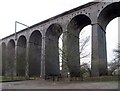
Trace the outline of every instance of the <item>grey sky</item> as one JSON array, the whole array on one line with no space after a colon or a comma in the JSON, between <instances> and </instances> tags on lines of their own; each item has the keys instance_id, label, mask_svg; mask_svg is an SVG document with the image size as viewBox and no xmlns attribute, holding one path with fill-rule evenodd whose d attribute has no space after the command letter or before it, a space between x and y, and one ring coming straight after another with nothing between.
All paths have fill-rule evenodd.
<instances>
[{"instance_id":1,"label":"grey sky","mask_svg":"<svg viewBox=\"0 0 120 91\"><path fill-rule=\"evenodd\" d=\"M37 23L41 21L49 18L66 11L81 5L87 3L89 1L93 1L91 0L1 0L0 3L0 10L1 12L0 17L1 15L0 20L0 25L1 23L0 30L1 30L0 33L0 38L4 37L13 33L14 33L15 29L13 28L15 27L14 22L17 21L18 21L30 26ZM21 26L19 25L20 28L17 27L18 32L23 26Z\"/></svg>"}]
</instances>

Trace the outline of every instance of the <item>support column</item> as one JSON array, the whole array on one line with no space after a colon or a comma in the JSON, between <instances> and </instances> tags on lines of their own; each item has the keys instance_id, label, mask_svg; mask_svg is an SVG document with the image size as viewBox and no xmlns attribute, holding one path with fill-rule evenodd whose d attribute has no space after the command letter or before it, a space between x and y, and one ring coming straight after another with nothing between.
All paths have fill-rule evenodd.
<instances>
[{"instance_id":1,"label":"support column","mask_svg":"<svg viewBox=\"0 0 120 91\"><path fill-rule=\"evenodd\" d=\"M42 37L42 42L41 55L41 76L40 77L44 79L45 77L45 36Z\"/></svg>"},{"instance_id":2,"label":"support column","mask_svg":"<svg viewBox=\"0 0 120 91\"><path fill-rule=\"evenodd\" d=\"M29 72L29 42L27 40L26 52L26 67L25 74L26 78L29 78L29 74L28 76Z\"/></svg>"},{"instance_id":3,"label":"support column","mask_svg":"<svg viewBox=\"0 0 120 91\"><path fill-rule=\"evenodd\" d=\"M107 58L106 43L106 34L103 28L102 29L102 25L101 27L98 23L94 24L92 26L92 50L91 65L92 76L98 76L107 75Z\"/></svg>"},{"instance_id":4,"label":"support column","mask_svg":"<svg viewBox=\"0 0 120 91\"><path fill-rule=\"evenodd\" d=\"M2 54L2 43L0 41L0 76L2 76L2 59L3 61Z\"/></svg>"},{"instance_id":5,"label":"support column","mask_svg":"<svg viewBox=\"0 0 120 91\"><path fill-rule=\"evenodd\" d=\"M64 39L64 48L63 48L65 51L65 57L66 61L65 59L66 63L64 64L63 62L64 66L65 67L66 67L65 64L67 65L68 69L69 73L70 71L70 76L73 77L80 77L80 61L79 46L79 36L78 38L79 33L77 33L75 34L67 31L65 34Z\"/></svg>"},{"instance_id":6,"label":"support column","mask_svg":"<svg viewBox=\"0 0 120 91\"><path fill-rule=\"evenodd\" d=\"M2 76L5 76L6 72L6 66L5 68L6 64L6 45L7 44L3 43L1 45L1 71L2 69L1 73L2 71Z\"/></svg>"},{"instance_id":7,"label":"support column","mask_svg":"<svg viewBox=\"0 0 120 91\"><path fill-rule=\"evenodd\" d=\"M17 65L16 67L17 63L17 39L15 42L15 56L14 60L15 58L14 65L13 72L13 76L17 76L17 73L16 75L17 71L16 68L17 70Z\"/></svg>"},{"instance_id":8,"label":"support column","mask_svg":"<svg viewBox=\"0 0 120 91\"><path fill-rule=\"evenodd\" d=\"M67 32L64 32L63 35L63 46L62 59L62 75L61 73L62 77L67 77L68 76L68 72L67 59L67 54L66 56L67 48L66 44L67 42Z\"/></svg>"}]
</instances>

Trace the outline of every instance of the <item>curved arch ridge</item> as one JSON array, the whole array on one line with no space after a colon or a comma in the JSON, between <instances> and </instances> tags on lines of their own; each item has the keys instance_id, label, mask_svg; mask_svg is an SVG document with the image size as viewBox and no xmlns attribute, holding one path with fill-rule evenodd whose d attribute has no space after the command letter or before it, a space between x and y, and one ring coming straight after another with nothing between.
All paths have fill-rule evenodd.
<instances>
[{"instance_id":1,"label":"curved arch ridge","mask_svg":"<svg viewBox=\"0 0 120 91\"><path fill-rule=\"evenodd\" d=\"M79 35L79 34L83 27L84 28L86 26L91 24L91 19L87 16L83 14L79 14L81 15L78 15L72 18L68 25L67 30L68 28L68 32L71 32Z\"/></svg>"},{"instance_id":2,"label":"curved arch ridge","mask_svg":"<svg viewBox=\"0 0 120 91\"><path fill-rule=\"evenodd\" d=\"M120 9L120 2L115 2L105 7L100 13L98 17L98 22L101 26L101 28L102 26L105 31L106 29L106 27L110 21L117 17L120 17L120 11L119 13Z\"/></svg>"}]
</instances>

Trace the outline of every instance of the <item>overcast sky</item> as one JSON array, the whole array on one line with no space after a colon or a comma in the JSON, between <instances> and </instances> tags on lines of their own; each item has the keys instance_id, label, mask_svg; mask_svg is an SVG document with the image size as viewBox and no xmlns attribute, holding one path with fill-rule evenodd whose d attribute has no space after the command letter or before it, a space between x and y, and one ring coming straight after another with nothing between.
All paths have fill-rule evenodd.
<instances>
[{"instance_id":1,"label":"overcast sky","mask_svg":"<svg viewBox=\"0 0 120 91\"><path fill-rule=\"evenodd\" d=\"M41 21L49 18L66 11L81 5L87 3L89 1L94 1L92 0L1 0L0 3L0 13L1 11L0 16L0 38L4 37L13 33L14 33L15 29L15 21L18 21L23 23L29 26L30 26L37 23ZM21 28L22 26L19 25L21 30ZM18 26L17 29L18 30L19 30Z\"/></svg>"},{"instance_id":2,"label":"overcast sky","mask_svg":"<svg viewBox=\"0 0 120 91\"><path fill-rule=\"evenodd\" d=\"M33 25L39 22L54 16L66 11L67 11L74 8L89 2L94 0L1 0L0 3L0 39L13 33L14 33L15 29L15 21L18 21L23 23L29 26ZM112 50L116 47L118 36L115 34L117 34L118 26L117 27L118 22L117 19L116 19L111 22L111 25L108 26L107 31L107 40L108 38L107 42L109 46L107 46L109 51L108 50L109 56L113 56L113 54ZM18 25L17 30L18 31L25 27ZM109 60L111 60L112 57L109 57Z\"/></svg>"}]
</instances>

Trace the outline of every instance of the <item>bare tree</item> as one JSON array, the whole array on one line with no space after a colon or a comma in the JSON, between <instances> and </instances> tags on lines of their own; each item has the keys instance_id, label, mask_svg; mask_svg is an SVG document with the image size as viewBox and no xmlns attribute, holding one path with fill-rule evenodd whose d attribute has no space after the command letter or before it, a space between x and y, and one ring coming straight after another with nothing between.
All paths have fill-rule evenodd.
<instances>
[{"instance_id":1,"label":"bare tree","mask_svg":"<svg viewBox=\"0 0 120 91\"><path fill-rule=\"evenodd\" d=\"M89 64L88 63L84 63L80 65L81 70L80 68L82 78L83 78L85 73L89 75L87 76L91 76L91 69Z\"/></svg>"},{"instance_id":2,"label":"bare tree","mask_svg":"<svg viewBox=\"0 0 120 91\"><path fill-rule=\"evenodd\" d=\"M115 57L108 65L108 69L109 67L108 72L109 70L109 75L113 75L112 74L115 70L119 70L120 66L120 44L118 44L118 49L116 49L114 50L115 56Z\"/></svg>"},{"instance_id":3,"label":"bare tree","mask_svg":"<svg viewBox=\"0 0 120 91\"><path fill-rule=\"evenodd\" d=\"M88 36L84 38L80 41L81 46L80 44L79 54L80 60L81 60L88 57L90 54L88 51L87 53L85 49L89 44L88 43L90 40L90 36ZM62 60L66 65L64 69L68 70L69 72L69 68L71 67L69 67L67 58L68 56L64 51L63 49L59 48L59 54L62 58ZM80 64L80 67L81 75L83 75L83 73L87 71L91 76L91 70L89 66L89 64L85 63L84 64ZM73 52L69 54L69 57L71 57L71 59L74 52ZM61 39L63 43L63 39L61 37ZM77 57L77 56L76 55L76 57ZM64 66L63 65L63 67L64 67ZM72 67L72 69L73 69L73 68Z\"/></svg>"},{"instance_id":4,"label":"bare tree","mask_svg":"<svg viewBox=\"0 0 120 91\"><path fill-rule=\"evenodd\" d=\"M62 64L64 62L65 65L64 68L65 69L69 72L70 69L75 69L70 67L72 66L69 65L71 65L70 62L68 63L69 60L68 59L69 56L69 59L73 59L73 56L75 58L79 58L81 60L84 58L88 57L90 53L86 52L85 53L85 49L88 45L89 39L90 41L90 36L88 36L84 38L83 37L80 43L81 44L80 47L79 52L79 56L77 55L73 55L75 51L74 52L74 48L70 53L66 53L64 49L62 47L58 47L59 49L59 56L61 56L62 60ZM72 33L68 33L70 34L76 38L79 38L76 40L80 39L80 38L76 36ZM60 37L58 36L62 42L63 43L64 39L63 41L63 37ZM53 41L53 40L46 36L46 37L49 41ZM51 46L56 47L56 43L54 46L54 44ZM60 60L59 59L59 61L60 61ZM63 67L63 66L62 65L62 67ZM80 70L80 69L79 68L79 70Z\"/></svg>"},{"instance_id":5,"label":"bare tree","mask_svg":"<svg viewBox=\"0 0 120 91\"><path fill-rule=\"evenodd\" d=\"M120 42L118 45L118 49L115 49L114 51L116 54L116 58L115 56L116 59L116 61L117 59L119 63L120 59Z\"/></svg>"}]
</instances>

